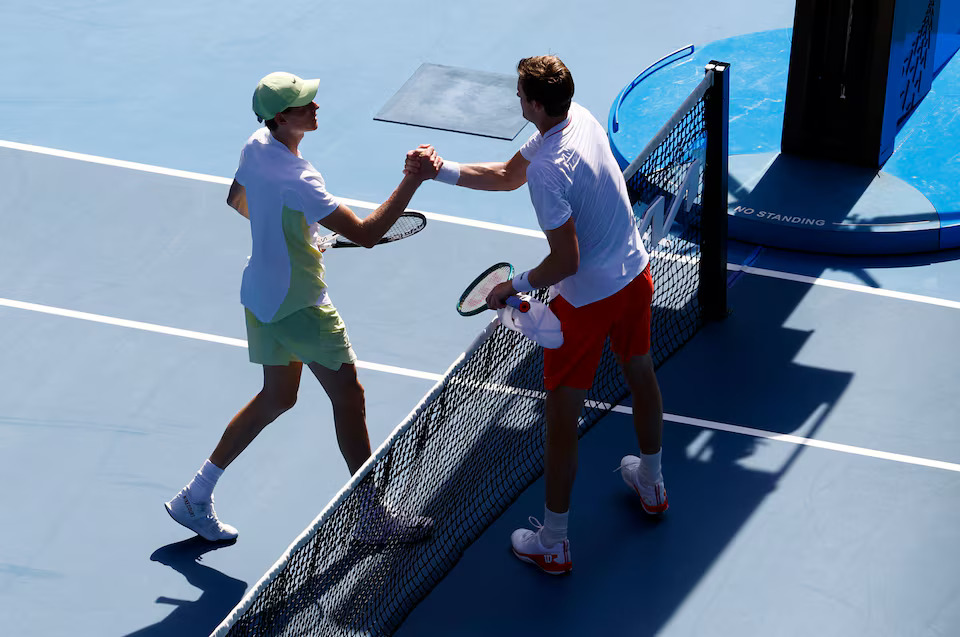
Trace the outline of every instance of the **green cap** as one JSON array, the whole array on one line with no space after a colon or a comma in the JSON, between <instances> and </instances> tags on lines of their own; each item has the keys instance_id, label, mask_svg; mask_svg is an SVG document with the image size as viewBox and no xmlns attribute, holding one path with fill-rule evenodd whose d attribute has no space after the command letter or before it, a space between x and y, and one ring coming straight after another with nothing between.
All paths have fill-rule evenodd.
<instances>
[{"instance_id":1,"label":"green cap","mask_svg":"<svg viewBox=\"0 0 960 637\"><path fill-rule=\"evenodd\" d=\"M317 95L320 79L304 80L292 74L284 72L274 72L262 78L258 84L253 96L253 109L260 120L268 120L273 119L275 115L290 107L302 106L310 103Z\"/></svg>"}]
</instances>

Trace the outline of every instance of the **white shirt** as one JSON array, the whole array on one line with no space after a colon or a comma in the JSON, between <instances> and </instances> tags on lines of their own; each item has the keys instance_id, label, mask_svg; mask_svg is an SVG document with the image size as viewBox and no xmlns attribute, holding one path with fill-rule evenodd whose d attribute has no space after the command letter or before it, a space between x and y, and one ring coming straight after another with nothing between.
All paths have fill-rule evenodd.
<instances>
[{"instance_id":1,"label":"white shirt","mask_svg":"<svg viewBox=\"0 0 960 637\"><path fill-rule=\"evenodd\" d=\"M557 284L557 290L571 305L578 307L609 297L623 288L645 269L649 259L638 231L621 170L612 153L604 130L597 120L582 106L573 102L565 120L542 135L536 131L519 151L530 162L526 174L531 200L543 231L556 229L573 217L581 256L578 272Z\"/></svg>"},{"instance_id":2,"label":"white shirt","mask_svg":"<svg viewBox=\"0 0 960 637\"><path fill-rule=\"evenodd\" d=\"M241 288L241 301L260 321L270 322L278 320L302 308L327 302L322 255L311 242L309 227L335 210L340 202L326 191L323 177L308 161L294 154L264 126L250 137L243 148L235 180L245 188L252 236L252 254L244 271Z\"/></svg>"}]
</instances>

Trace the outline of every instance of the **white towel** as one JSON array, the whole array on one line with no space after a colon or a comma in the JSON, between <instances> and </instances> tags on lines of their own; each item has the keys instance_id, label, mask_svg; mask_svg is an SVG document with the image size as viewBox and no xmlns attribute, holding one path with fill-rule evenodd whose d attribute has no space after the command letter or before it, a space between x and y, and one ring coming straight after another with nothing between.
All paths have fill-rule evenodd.
<instances>
[{"instance_id":1,"label":"white towel","mask_svg":"<svg viewBox=\"0 0 960 637\"><path fill-rule=\"evenodd\" d=\"M509 329L519 332L543 347L550 349L557 349L563 345L563 336L559 320L547 305L525 294L520 294L520 298L530 303L530 309L525 313L515 308L508 306L497 311L502 324Z\"/></svg>"}]
</instances>

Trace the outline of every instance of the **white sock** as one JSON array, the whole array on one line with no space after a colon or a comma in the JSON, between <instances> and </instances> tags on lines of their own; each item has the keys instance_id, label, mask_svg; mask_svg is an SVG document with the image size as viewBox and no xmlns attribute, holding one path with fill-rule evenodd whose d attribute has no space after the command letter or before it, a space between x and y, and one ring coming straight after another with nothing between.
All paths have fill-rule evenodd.
<instances>
[{"instance_id":1,"label":"white sock","mask_svg":"<svg viewBox=\"0 0 960 637\"><path fill-rule=\"evenodd\" d=\"M654 454L645 454L641 453L641 461L639 471L640 475L648 482L654 482L661 479L661 459L662 449Z\"/></svg>"},{"instance_id":2,"label":"white sock","mask_svg":"<svg viewBox=\"0 0 960 637\"><path fill-rule=\"evenodd\" d=\"M556 513L545 507L545 516L544 525L540 533L540 540L545 547L549 547L561 542L567 538L568 520L569 511L562 513Z\"/></svg>"},{"instance_id":3,"label":"white sock","mask_svg":"<svg viewBox=\"0 0 960 637\"><path fill-rule=\"evenodd\" d=\"M211 499L213 490L223 471L207 459L204 464L194 477L192 481L186 487L191 499L197 502L209 501Z\"/></svg>"}]
</instances>

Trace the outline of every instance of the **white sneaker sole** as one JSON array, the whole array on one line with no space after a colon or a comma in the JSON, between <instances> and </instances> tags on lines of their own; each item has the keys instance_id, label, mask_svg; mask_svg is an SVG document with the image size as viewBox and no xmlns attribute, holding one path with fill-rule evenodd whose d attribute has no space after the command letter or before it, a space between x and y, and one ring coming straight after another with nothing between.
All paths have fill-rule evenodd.
<instances>
[{"instance_id":1,"label":"white sneaker sole","mask_svg":"<svg viewBox=\"0 0 960 637\"><path fill-rule=\"evenodd\" d=\"M572 572L572 566L568 569L561 571L552 571L544 569L537 561L523 554L519 553L514 549L510 549L519 560L533 565L546 574L556 576L560 576L568 574Z\"/></svg>"},{"instance_id":2,"label":"white sneaker sole","mask_svg":"<svg viewBox=\"0 0 960 637\"><path fill-rule=\"evenodd\" d=\"M210 542L233 541L237 539L238 534L233 536L212 538L199 532L188 524L180 520L175 516L169 503L165 503L164 506L169 516L176 522L185 528L195 533L200 537Z\"/></svg>"}]
</instances>

